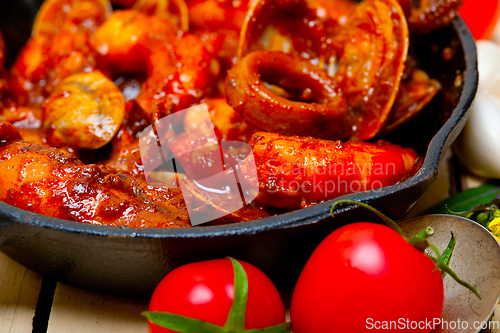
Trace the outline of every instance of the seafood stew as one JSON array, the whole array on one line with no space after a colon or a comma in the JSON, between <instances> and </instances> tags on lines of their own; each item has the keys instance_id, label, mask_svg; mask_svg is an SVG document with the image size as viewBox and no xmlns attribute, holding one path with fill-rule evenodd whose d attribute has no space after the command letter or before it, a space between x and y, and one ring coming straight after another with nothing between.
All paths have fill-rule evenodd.
<instances>
[{"instance_id":1,"label":"seafood stew","mask_svg":"<svg viewBox=\"0 0 500 333\"><path fill-rule=\"evenodd\" d=\"M433 30L447 21L416 23L411 18L419 8L408 8L394 0L367 0L357 4L349 3L334 9L321 2L272 0L235 3L138 1L130 8L114 10L107 0L46 0L34 20L31 36L8 71L3 68L1 125L6 136L0 135L1 200L17 207L48 216L91 224L134 227L194 227L194 214L215 213L203 221L215 225L260 219L322 203L342 195L384 188L399 183L417 172L421 162L413 144L391 139L392 133L419 114L442 90L441 82L424 69L415 54L416 47L409 37L418 38L418 32ZM238 179L240 194L247 197L246 206L229 209L219 202L230 200L228 196L216 198L206 192L224 193L226 184L200 185L199 181L213 177L245 159L239 151L221 151L221 141L241 141L250 144L254 166ZM159 141L163 146L163 166L168 163L168 157L175 156L175 172L164 172L161 177L175 180L177 187L154 184L149 180L148 158L156 153ZM201 103L206 104L211 118L200 117L193 111L179 112ZM162 138L164 118L177 118ZM456 8L443 6L442 12L448 19L456 15ZM199 15L200 6L223 15ZM451 45L441 56L453 59L455 46ZM259 192L250 195L247 189L253 183ZM10 135L16 128L22 140ZM304 29L296 30L293 26L305 23ZM458 90L460 73L455 73ZM183 123L184 133L176 127Z\"/></svg>"}]
</instances>

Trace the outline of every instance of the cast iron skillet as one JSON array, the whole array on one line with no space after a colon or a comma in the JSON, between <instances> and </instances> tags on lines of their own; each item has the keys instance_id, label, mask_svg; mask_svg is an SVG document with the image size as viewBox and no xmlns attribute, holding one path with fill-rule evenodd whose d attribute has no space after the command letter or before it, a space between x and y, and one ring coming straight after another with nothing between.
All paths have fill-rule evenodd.
<instances>
[{"instance_id":1,"label":"cast iron skillet","mask_svg":"<svg viewBox=\"0 0 500 333\"><path fill-rule=\"evenodd\" d=\"M366 211L358 208L342 207L329 216L331 201L308 208L261 220L221 226L199 227L187 229L143 229L117 228L72 222L30 213L0 202L0 250L18 262L37 272L74 286L99 292L123 296L147 298L164 275L179 265L195 261L230 256L250 262L264 271L281 288L292 287L308 257L323 238L336 228L351 221L373 219ZM378 190L349 195L344 198L367 202L396 218L401 218L421 196L435 179L442 154L456 138L468 118L468 112L476 92L478 80L476 52L473 38L462 20L457 17L451 26L412 41L413 49L426 71L443 83L443 90L417 118L386 139L413 148L423 157L422 167L413 177L399 184ZM22 45L16 37L15 14L5 14L9 8L2 8L4 16L0 27L6 36L7 43L14 41ZM31 15L35 14L34 1L19 2L31 8ZM446 53L452 55L451 59L443 60L443 49L450 47ZM13 6L15 10L26 18L26 11ZM23 25L19 26L24 29L30 31Z\"/></svg>"}]
</instances>

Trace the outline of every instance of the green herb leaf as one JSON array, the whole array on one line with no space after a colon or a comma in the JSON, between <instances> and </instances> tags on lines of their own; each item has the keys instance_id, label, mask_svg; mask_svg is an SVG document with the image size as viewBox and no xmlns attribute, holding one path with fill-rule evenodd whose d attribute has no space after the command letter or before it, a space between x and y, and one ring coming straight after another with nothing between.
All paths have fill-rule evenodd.
<instances>
[{"instance_id":1,"label":"green herb leaf","mask_svg":"<svg viewBox=\"0 0 500 333\"><path fill-rule=\"evenodd\" d=\"M454 195L428 210L425 214L446 214L448 213L447 209L453 212L464 212L470 210L476 205L485 204L493 200L496 195L500 193L500 183L496 181L492 181L476 188L469 189Z\"/></svg>"},{"instance_id":2,"label":"green herb leaf","mask_svg":"<svg viewBox=\"0 0 500 333\"><path fill-rule=\"evenodd\" d=\"M400 234L400 235L406 239L405 235L403 233L395 221L373 207L369 205L364 203L351 200L339 200L332 204L330 211L330 215L334 214L333 213L334 207L341 204L350 204L360 206L372 212L378 216L386 225Z\"/></svg>"}]
</instances>

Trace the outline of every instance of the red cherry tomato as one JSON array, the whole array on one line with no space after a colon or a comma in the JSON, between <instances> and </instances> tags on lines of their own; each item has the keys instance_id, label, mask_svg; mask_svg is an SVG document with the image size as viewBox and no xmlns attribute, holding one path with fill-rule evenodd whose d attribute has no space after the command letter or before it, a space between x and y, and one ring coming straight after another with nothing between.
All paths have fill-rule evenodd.
<instances>
[{"instance_id":1,"label":"red cherry tomato","mask_svg":"<svg viewBox=\"0 0 500 333\"><path fill-rule=\"evenodd\" d=\"M488 39L491 35L498 21L500 12L500 5L499 0L483 0L479 1L469 0L465 0L459 11L460 16L462 17L468 26L476 40L483 39Z\"/></svg>"},{"instance_id":2,"label":"red cherry tomato","mask_svg":"<svg viewBox=\"0 0 500 333\"><path fill-rule=\"evenodd\" d=\"M426 320L432 324L433 318L440 318L444 300L443 279L434 262L422 252L416 249L397 232L383 225L362 222L348 225L338 229L328 236L313 253L302 272L293 293L291 305L291 315L292 329L294 333L321 333L334 332L351 333L371 332L392 321L400 325L398 330L384 328L383 332L399 332L403 331L430 332L429 326L424 327ZM423 329L415 329L419 324ZM405 326L402 331L402 324L414 326Z\"/></svg>"},{"instance_id":3,"label":"red cherry tomato","mask_svg":"<svg viewBox=\"0 0 500 333\"><path fill-rule=\"evenodd\" d=\"M152 296L149 306L149 311L159 311L182 315L187 317L194 318L220 326L224 326L232 304L235 291L234 286L234 273L231 259L218 259L184 265L172 271L159 283ZM256 267L246 262L238 261L243 267L248 277L248 299L245 317L245 329L258 329L285 323L286 319L284 307L280 296L276 288L268 277ZM150 333L158 333L175 332L149 322Z\"/></svg>"}]
</instances>

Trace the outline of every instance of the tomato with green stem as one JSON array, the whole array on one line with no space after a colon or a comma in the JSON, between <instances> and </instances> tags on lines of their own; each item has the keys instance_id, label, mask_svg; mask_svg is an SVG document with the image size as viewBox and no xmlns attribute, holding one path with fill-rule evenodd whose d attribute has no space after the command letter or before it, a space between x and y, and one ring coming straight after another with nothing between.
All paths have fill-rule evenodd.
<instances>
[{"instance_id":1,"label":"tomato with green stem","mask_svg":"<svg viewBox=\"0 0 500 333\"><path fill-rule=\"evenodd\" d=\"M365 204L345 200L337 202L361 205L379 214L391 227L375 223L361 222L351 224L341 227L325 238L309 259L300 276L293 293L291 305L291 320L294 333L325 333L329 332L358 333L382 329L386 332L409 330L420 332L430 332L433 328L434 318L440 318L444 300L444 288L440 270L450 275L460 283L477 291L467 283L458 279L455 273L451 271L436 247L429 243L427 239L433 232L432 228L428 228L408 241L403 237L400 229L394 222ZM423 252L429 246L438 257L429 257Z\"/></svg>"},{"instance_id":2,"label":"tomato with green stem","mask_svg":"<svg viewBox=\"0 0 500 333\"><path fill-rule=\"evenodd\" d=\"M285 310L280 296L276 288L268 277L256 267L248 263L230 258L226 258L193 263L182 266L169 273L157 286L150 301L149 312L143 313L149 320L150 333L182 332L189 333L289 333L291 328L286 324Z\"/></svg>"},{"instance_id":3,"label":"tomato with green stem","mask_svg":"<svg viewBox=\"0 0 500 333\"><path fill-rule=\"evenodd\" d=\"M459 10L460 15L466 23L476 40L483 39L488 39L491 35L498 21L500 12L500 0L485 0L479 1L469 0L465 0L462 6Z\"/></svg>"}]
</instances>

